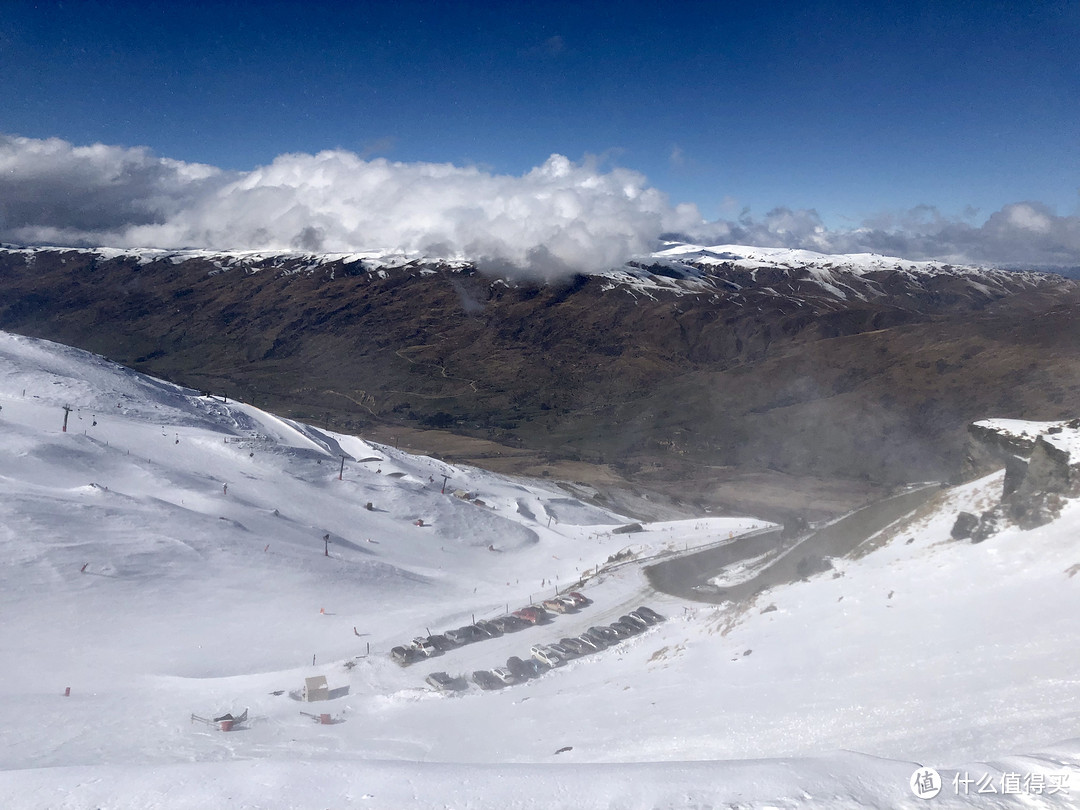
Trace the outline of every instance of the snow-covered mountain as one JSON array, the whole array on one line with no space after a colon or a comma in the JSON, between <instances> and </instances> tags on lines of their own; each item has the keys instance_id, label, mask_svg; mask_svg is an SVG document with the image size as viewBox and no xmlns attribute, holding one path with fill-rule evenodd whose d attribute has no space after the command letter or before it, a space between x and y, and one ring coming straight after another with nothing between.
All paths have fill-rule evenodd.
<instances>
[{"instance_id":1,"label":"snow-covered mountain","mask_svg":"<svg viewBox=\"0 0 1080 810\"><path fill-rule=\"evenodd\" d=\"M1059 276L932 264L873 256L828 256L801 251L669 243L653 254L601 274L529 279L507 275L507 268L389 253L324 254L33 248L0 250L0 329L56 340L201 390L229 393L290 416L352 431L436 429L499 445L475 450L477 456L534 454L511 469L541 476L550 462L593 465L675 498L732 510L750 509L778 520L832 516L899 480L953 476L969 423L991 411L1009 417L1064 418L1080 375L1080 286ZM796 515L770 495L775 486L802 488ZM723 470L722 490L681 483L714 479Z\"/></svg>"},{"instance_id":2,"label":"snow-covered mountain","mask_svg":"<svg viewBox=\"0 0 1080 810\"><path fill-rule=\"evenodd\" d=\"M874 254L824 254L802 249L765 248L734 245L703 246L683 243L672 243L647 258L635 261L605 275L633 286L667 289L685 289L689 292L725 294L738 298L743 289L761 291L802 303L815 297L833 298L839 301L887 299L905 285L914 289L928 289L949 282L969 286L988 294L1001 294L1021 288L1034 288L1059 284L1058 278L1047 274L927 261L914 261Z\"/></svg>"},{"instance_id":3,"label":"snow-covered mountain","mask_svg":"<svg viewBox=\"0 0 1080 810\"><path fill-rule=\"evenodd\" d=\"M1048 273L905 259L874 254L822 254L807 250L728 245L706 246L668 241L652 254L637 257L622 266L587 272L611 280L608 289L654 290L680 294L728 294L757 285L759 272L773 280L807 281L819 289L804 287L800 291L841 299L887 296L890 290L879 282L898 274L909 283L922 286L944 278L960 279L989 291L1059 284L1061 277ZM142 266L163 262L178 265L190 262L204 262L212 268L211 273L237 271L246 273L311 274L326 269L351 275L366 273L383 277L397 270L462 272L482 268L500 284L516 284L522 275L511 267L502 267L503 275L475 260L376 250L352 253L338 253L143 249L34 247L0 246L1 251L19 255L30 265L40 256L53 253L86 254L104 262L120 260ZM863 282L851 288L851 277ZM770 285L766 291L780 296ZM558 274L546 280L560 281Z\"/></svg>"},{"instance_id":4,"label":"snow-covered mountain","mask_svg":"<svg viewBox=\"0 0 1080 810\"><path fill-rule=\"evenodd\" d=\"M1078 645L1080 501L1068 500L1055 521L1029 532L1007 527L977 546L949 537L958 511L977 512L1000 497L1002 473L938 492L914 514L882 530L822 573L772 587L748 599L716 606L659 594L648 586L640 562L707 546L746 549L762 521L704 516L616 532L630 521L553 483L507 478L316 427L146 377L57 344L0 333L0 717L0 793L9 808L640 807L925 808L909 781L935 767L942 787L931 807L1075 807L1080 789L1079 688L1071 651ZM467 675L626 613L644 603L668 618L639 635L515 686L443 696L424 683L431 670ZM582 610L404 668L390 660L390 648L546 597L573 584L594 601ZM772 551L715 571L719 583L742 582L777 558ZM308 705L292 698L307 677L326 676L333 700ZM198 721L247 710L247 722L228 733Z\"/></svg>"}]
</instances>

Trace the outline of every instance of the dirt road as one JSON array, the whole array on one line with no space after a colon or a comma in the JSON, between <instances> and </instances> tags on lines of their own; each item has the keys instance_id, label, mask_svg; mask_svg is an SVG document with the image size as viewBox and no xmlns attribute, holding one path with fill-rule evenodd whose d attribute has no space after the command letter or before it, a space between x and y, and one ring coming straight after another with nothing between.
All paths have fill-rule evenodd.
<instances>
[{"instance_id":1,"label":"dirt road","mask_svg":"<svg viewBox=\"0 0 1080 810\"><path fill-rule=\"evenodd\" d=\"M916 488L880 501L851 513L813 533L785 542L780 531L758 534L725 545L647 566L644 571L652 587L661 592L686 599L717 604L742 601L768 588L796 581L826 568L825 558L846 556L868 538L918 507L939 489L935 484ZM710 583L711 579L730 571L734 567L747 571L747 578L724 588Z\"/></svg>"}]
</instances>

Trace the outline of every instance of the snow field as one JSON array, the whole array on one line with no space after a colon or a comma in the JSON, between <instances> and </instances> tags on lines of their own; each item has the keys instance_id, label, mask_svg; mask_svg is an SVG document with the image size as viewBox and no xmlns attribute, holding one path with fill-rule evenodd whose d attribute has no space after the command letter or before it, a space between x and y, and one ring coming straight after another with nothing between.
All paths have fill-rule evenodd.
<instances>
[{"instance_id":1,"label":"snow field","mask_svg":"<svg viewBox=\"0 0 1080 810\"><path fill-rule=\"evenodd\" d=\"M865 557L834 561L835 570L765 592L747 604L710 606L651 593L637 565L628 564L589 580L583 589L595 604L547 625L468 646L404 669L389 661L389 647L542 599L626 547L643 556L737 538L763 524L747 518L711 518L647 525L641 534L611 534L629 519L576 500L546 484L512 480L297 424L242 404L210 400L53 344L0 334L0 643L4 689L0 696L0 791L14 808L319 807L922 807L906 785L916 762L942 771L1022 768L1072 776L1072 796L938 796L934 806L1013 807L1066 806L1080 793L1080 679L1076 674L1080 506L1070 503L1059 521L1031 532L1007 530L978 546L947 539L956 511L985 508L1000 487L1000 474L948 491L906 523L889 528ZM427 672L472 673L640 606L650 604L669 621L619 645L512 688L443 697L423 684ZM324 704L301 704L287 694L318 673L346 695ZM224 734L189 719L249 708L251 720L244 729ZM299 714L310 709L341 721L324 727ZM738 564L715 574L721 581L746 575ZM483 507L448 494L461 489L482 499ZM67 434L61 432L64 404L72 407Z\"/></svg>"}]
</instances>

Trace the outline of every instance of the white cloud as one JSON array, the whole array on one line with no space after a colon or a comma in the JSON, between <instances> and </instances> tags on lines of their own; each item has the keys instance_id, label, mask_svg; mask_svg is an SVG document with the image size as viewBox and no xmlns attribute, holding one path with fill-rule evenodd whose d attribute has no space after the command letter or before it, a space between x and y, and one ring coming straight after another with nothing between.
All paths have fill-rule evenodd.
<instances>
[{"instance_id":1,"label":"white cloud","mask_svg":"<svg viewBox=\"0 0 1080 810\"><path fill-rule=\"evenodd\" d=\"M244 173L225 173L209 167L156 158L146 150L101 146L77 147L60 140L41 141L0 137L0 238L17 242L55 242L127 246L292 249L339 251L379 249L448 254L546 273L569 269L590 270L620 264L630 256L648 251L659 232L692 228L702 220L695 206L674 206L639 173L619 168L603 171L593 162L575 163L558 154L522 176L502 175L450 164L392 162L381 158L367 160L343 150L281 155L269 165Z\"/></svg>"},{"instance_id":2,"label":"white cloud","mask_svg":"<svg viewBox=\"0 0 1080 810\"><path fill-rule=\"evenodd\" d=\"M721 221L707 224L686 235L697 240L775 247L805 248L825 253L847 253L870 252L912 259L934 259L959 263L1011 264L1080 266L1080 216L1057 216L1045 205L1031 201L1010 204L991 214L981 226L970 222L972 211L966 210L961 217L946 216L933 206L921 205L909 210L881 215L865 221L857 228L829 230L825 227L816 211L776 208L758 220L745 212L735 222Z\"/></svg>"},{"instance_id":3,"label":"white cloud","mask_svg":"<svg viewBox=\"0 0 1080 810\"><path fill-rule=\"evenodd\" d=\"M79 147L58 139L39 140L0 135L0 240L16 243L140 247L332 251L387 250L465 258L506 271L517 268L544 276L608 268L651 250L662 233L680 233L698 241L806 248L828 253L868 251L908 257L994 263L1080 264L1080 217L1060 217L1036 201L1008 204L977 226L970 211L961 218L945 216L929 205L877 218L849 230L829 230L814 210L779 207L756 219L746 212L734 219L705 223L694 204L673 205L638 172L622 168L602 169L596 159L578 163L558 154L521 176L501 175L473 166L368 159L344 150L281 155L270 164L248 172L228 172L209 166L159 158L146 149L98 145Z\"/></svg>"},{"instance_id":4,"label":"white cloud","mask_svg":"<svg viewBox=\"0 0 1080 810\"><path fill-rule=\"evenodd\" d=\"M1007 214L1009 224L1017 228L1044 234L1050 231L1053 223L1051 217L1029 204L1018 204L1010 207Z\"/></svg>"}]
</instances>

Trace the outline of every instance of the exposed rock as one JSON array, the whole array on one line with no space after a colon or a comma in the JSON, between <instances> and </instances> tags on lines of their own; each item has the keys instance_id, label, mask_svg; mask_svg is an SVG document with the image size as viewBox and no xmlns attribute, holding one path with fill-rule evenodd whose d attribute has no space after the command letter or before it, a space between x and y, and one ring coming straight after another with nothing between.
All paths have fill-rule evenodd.
<instances>
[{"instance_id":1,"label":"exposed rock","mask_svg":"<svg viewBox=\"0 0 1080 810\"><path fill-rule=\"evenodd\" d=\"M814 555L810 555L800 560L796 567L796 572L799 578L806 579L816 574L832 570L833 565L829 559Z\"/></svg>"},{"instance_id":2,"label":"exposed rock","mask_svg":"<svg viewBox=\"0 0 1080 810\"><path fill-rule=\"evenodd\" d=\"M1008 516L1019 528L1027 530L1033 529L1046 524L1059 517L1061 509L1064 504L1064 499L1056 493L1035 492L1023 497L1011 496L1005 504L1008 509Z\"/></svg>"},{"instance_id":3,"label":"exposed rock","mask_svg":"<svg viewBox=\"0 0 1080 810\"><path fill-rule=\"evenodd\" d=\"M999 531L1004 514L1004 508L1001 504L981 514L978 525L971 533L971 539L972 543L981 543Z\"/></svg>"},{"instance_id":4,"label":"exposed rock","mask_svg":"<svg viewBox=\"0 0 1080 810\"><path fill-rule=\"evenodd\" d=\"M1006 471L1001 502L983 514L970 533L973 542L981 542L996 532L1007 522L1027 531L1046 524L1058 517L1066 498L1080 496L1080 420L1076 419L1061 423L1022 422L1011 420L988 420L971 426L969 433L985 450L988 457L995 455L1005 463ZM953 537L963 537L971 522L962 513L953 529Z\"/></svg>"},{"instance_id":5,"label":"exposed rock","mask_svg":"<svg viewBox=\"0 0 1080 810\"><path fill-rule=\"evenodd\" d=\"M1048 441L1044 436L1040 436L1035 443L1028 462L1026 473L1013 493L1018 496L1024 496L1039 492L1056 493L1073 496L1080 494L1077 487L1080 482L1080 463L1075 463L1070 452L1054 442Z\"/></svg>"},{"instance_id":6,"label":"exposed rock","mask_svg":"<svg viewBox=\"0 0 1080 810\"><path fill-rule=\"evenodd\" d=\"M958 515L951 531L951 536L955 539L965 539L971 537L973 532L979 524L979 517L971 513L962 511Z\"/></svg>"},{"instance_id":7,"label":"exposed rock","mask_svg":"<svg viewBox=\"0 0 1080 810\"><path fill-rule=\"evenodd\" d=\"M1003 486L1003 497L1007 497L1018 489L1026 477L1029 463L1028 459L1012 455L1008 455L1005 459L1005 476Z\"/></svg>"}]
</instances>

